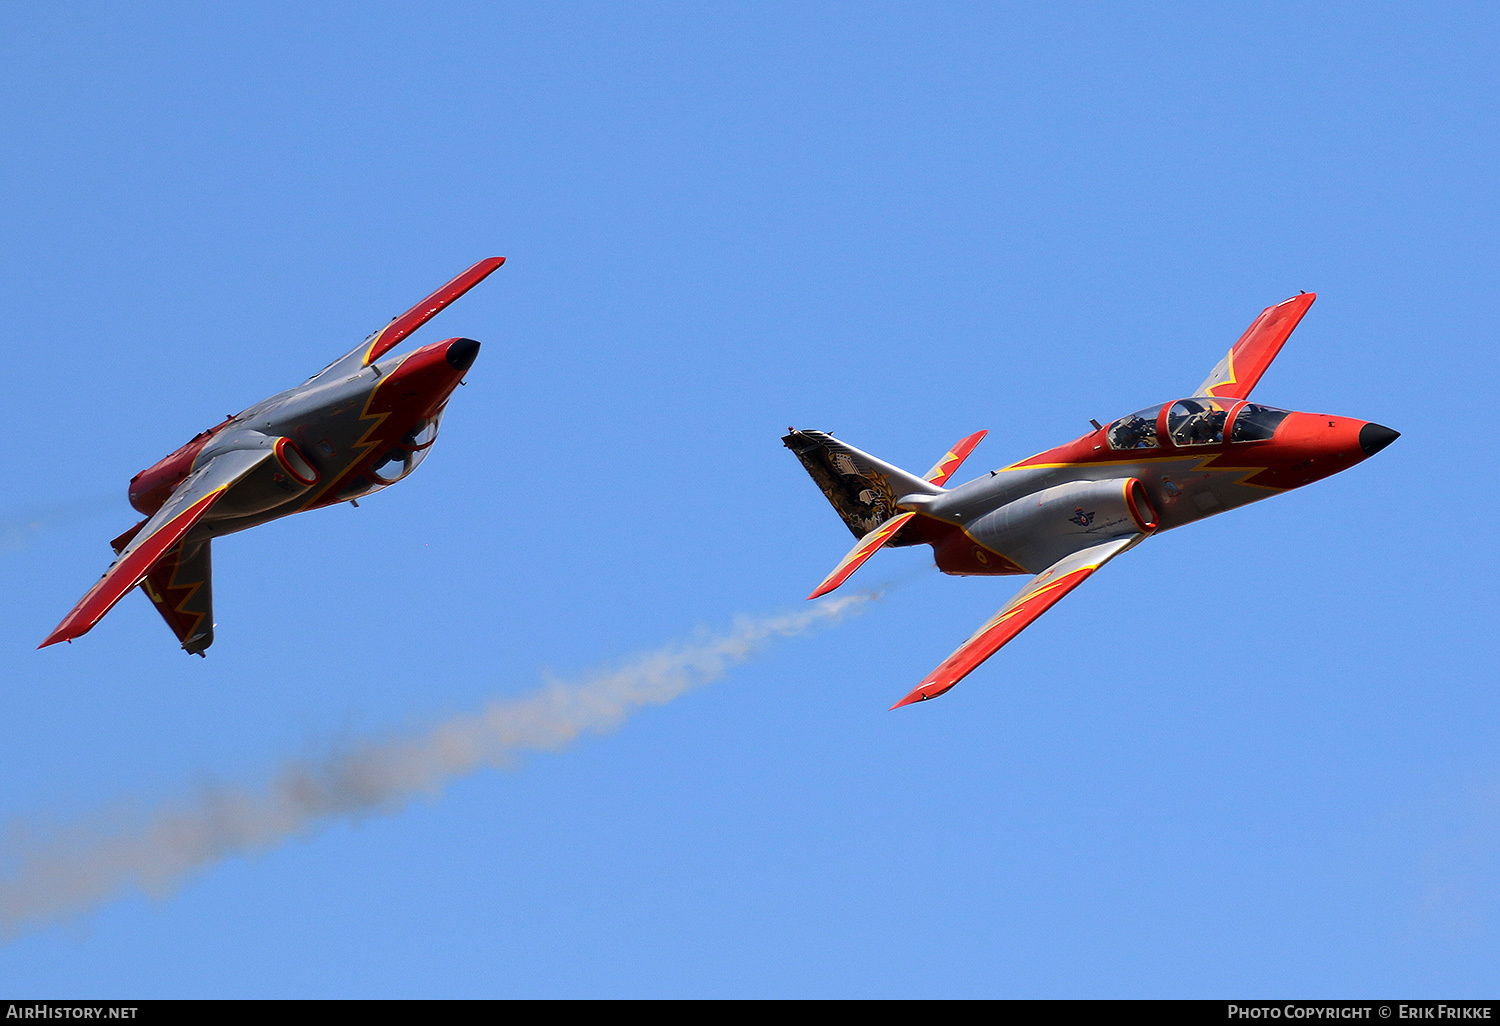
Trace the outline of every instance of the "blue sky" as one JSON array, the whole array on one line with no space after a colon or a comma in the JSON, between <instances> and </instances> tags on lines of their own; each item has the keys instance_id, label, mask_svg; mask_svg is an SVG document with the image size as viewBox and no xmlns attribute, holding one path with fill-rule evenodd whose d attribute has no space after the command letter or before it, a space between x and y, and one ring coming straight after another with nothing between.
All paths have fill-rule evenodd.
<instances>
[{"instance_id":1,"label":"blue sky","mask_svg":"<svg viewBox=\"0 0 1500 1026\"><path fill-rule=\"evenodd\" d=\"M0 991L18 996L1493 996L1500 981L1500 713L1491 645L1496 604L1490 404L1495 376L1497 19L1490 5L713 5L276 5L13 6L0 15L3 259L11 485L1 493L0 822L13 854L59 829L99 830L222 785L259 786L282 766L430 726L756 617L795 611L851 540L778 437L788 424L820 428L918 473L967 432L991 429L960 479L1072 438L1099 420L1191 392L1260 309L1306 288L1321 296L1256 393L1267 404L1372 419L1404 432L1392 448L1337 478L1155 539L1113 563L938 703L886 711L1022 583L940 576L925 549L880 554L853 581L890 587L857 617L773 645L719 680L570 747L469 775L396 811L316 822L285 843L199 868L165 897L133 892L0 945ZM217 642L205 661L184 657L145 600L133 595L75 645L33 650L108 563L107 540L132 523L126 480L205 426L307 376L465 266L491 254L510 262L417 337L478 337L485 346L420 473L369 501L281 521L215 544Z\"/></svg>"}]
</instances>

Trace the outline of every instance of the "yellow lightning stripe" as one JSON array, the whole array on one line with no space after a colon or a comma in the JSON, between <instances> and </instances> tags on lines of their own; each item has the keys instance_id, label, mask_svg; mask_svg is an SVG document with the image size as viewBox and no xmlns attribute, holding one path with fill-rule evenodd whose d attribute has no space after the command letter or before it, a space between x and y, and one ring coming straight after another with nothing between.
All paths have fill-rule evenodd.
<instances>
[{"instance_id":1,"label":"yellow lightning stripe","mask_svg":"<svg viewBox=\"0 0 1500 1026\"><path fill-rule=\"evenodd\" d=\"M322 488L311 492L301 508L306 510L344 481L350 470L356 466L379 442L369 440L393 411L373 415L369 412L374 400L403 364L420 350L407 354L394 366L383 374L381 381L372 389L366 400L359 419L373 421L357 441L351 444L351 449L357 453L341 474L330 476L327 484Z\"/></svg>"},{"instance_id":2,"label":"yellow lightning stripe","mask_svg":"<svg viewBox=\"0 0 1500 1026\"><path fill-rule=\"evenodd\" d=\"M1217 395L1213 390L1238 383L1233 356L1234 351L1232 348L1226 356L1225 361L1227 366L1228 376L1227 380L1216 384L1209 389L1210 393Z\"/></svg>"},{"instance_id":3,"label":"yellow lightning stripe","mask_svg":"<svg viewBox=\"0 0 1500 1026\"><path fill-rule=\"evenodd\" d=\"M924 479L930 482L935 480L943 474L943 472L949 470L958 459L957 455L954 450L949 450L945 455Z\"/></svg>"},{"instance_id":4,"label":"yellow lightning stripe","mask_svg":"<svg viewBox=\"0 0 1500 1026\"><path fill-rule=\"evenodd\" d=\"M809 594L809 600L833 590L846 578L917 514L913 512L907 512L890 519L862 538L830 574Z\"/></svg>"},{"instance_id":5,"label":"yellow lightning stripe","mask_svg":"<svg viewBox=\"0 0 1500 1026\"><path fill-rule=\"evenodd\" d=\"M193 625L194 631L206 614L193 612L183 608L206 583L206 580L179 584L178 577L182 569L181 555L182 555L181 542L178 546L178 558L175 562L172 576L169 582L169 587L173 589L187 589L187 594L170 608L182 615L195 617ZM192 636L192 629L187 635ZM145 583L149 583L149 577Z\"/></svg>"},{"instance_id":6,"label":"yellow lightning stripe","mask_svg":"<svg viewBox=\"0 0 1500 1026\"><path fill-rule=\"evenodd\" d=\"M964 644L968 644L1020 612L1024 604L1062 586L1068 576L1083 571L1093 572L1102 564L1082 566L1069 571L1061 577L1038 587L1034 582L1016 596L998 613L978 629Z\"/></svg>"},{"instance_id":7,"label":"yellow lightning stripe","mask_svg":"<svg viewBox=\"0 0 1500 1026\"><path fill-rule=\"evenodd\" d=\"M1096 461L1068 462L1029 464L1018 463L999 469L995 473L1043 469L1058 469L1080 467L1105 467L1126 469L1133 465L1165 463L1178 463L1197 458L1196 465L1186 468L1183 473L1209 472L1216 473L1228 473L1243 472L1246 478L1270 469L1268 466L1209 466L1221 453L1207 456L1182 455L1139 458L1119 462ZM1239 482L1251 487L1271 488L1280 491L1271 486L1255 485L1242 478Z\"/></svg>"},{"instance_id":8,"label":"yellow lightning stripe","mask_svg":"<svg viewBox=\"0 0 1500 1026\"><path fill-rule=\"evenodd\" d=\"M401 318L396 318L390 322L387 326L375 333L366 349L362 362L365 366L369 366L372 362L373 354L383 338L398 322Z\"/></svg>"}]
</instances>

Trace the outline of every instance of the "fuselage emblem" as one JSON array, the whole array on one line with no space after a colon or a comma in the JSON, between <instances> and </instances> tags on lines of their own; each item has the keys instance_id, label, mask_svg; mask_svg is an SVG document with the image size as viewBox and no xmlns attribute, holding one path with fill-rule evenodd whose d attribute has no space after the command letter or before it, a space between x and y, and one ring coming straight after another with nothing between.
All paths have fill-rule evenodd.
<instances>
[{"instance_id":1,"label":"fuselage emblem","mask_svg":"<svg viewBox=\"0 0 1500 1026\"><path fill-rule=\"evenodd\" d=\"M1076 507L1074 516L1068 518L1070 522L1077 524L1082 527L1089 527L1096 515L1095 511L1085 512L1082 507Z\"/></svg>"}]
</instances>

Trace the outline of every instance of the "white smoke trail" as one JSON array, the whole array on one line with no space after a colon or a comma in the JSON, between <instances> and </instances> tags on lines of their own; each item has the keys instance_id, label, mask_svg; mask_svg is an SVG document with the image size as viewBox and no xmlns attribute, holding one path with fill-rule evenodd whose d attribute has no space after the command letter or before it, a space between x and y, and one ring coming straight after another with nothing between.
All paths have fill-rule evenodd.
<instances>
[{"instance_id":1,"label":"white smoke trail","mask_svg":"<svg viewBox=\"0 0 1500 1026\"><path fill-rule=\"evenodd\" d=\"M452 782L483 767L512 765L520 752L560 750L584 732L603 733L615 729L640 707L667 703L692 688L712 682L775 638L800 634L820 623L835 621L878 595L864 593L822 602L797 613L761 618L739 617L728 632L646 654L616 670L598 672L579 683L552 683L520 699L494 700L479 713L455 717L410 737L367 741L320 761L289 761L259 790L228 786L214 788L191 800L169 803L128 825L98 820L57 831L38 841L11 827L14 873L0 881L0 936L9 939L24 928L41 926L91 909L134 885L152 896L166 896L192 871L237 855L269 849L338 818L397 811L419 795L435 796Z\"/></svg>"},{"instance_id":2,"label":"white smoke trail","mask_svg":"<svg viewBox=\"0 0 1500 1026\"><path fill-rule=\"evenodd\" d=\"M102 496L84 499L0 515L0 555L25 549L40 535L50 529L88 518L119 505L118 500Z\"/></svg>"}]
</instances>

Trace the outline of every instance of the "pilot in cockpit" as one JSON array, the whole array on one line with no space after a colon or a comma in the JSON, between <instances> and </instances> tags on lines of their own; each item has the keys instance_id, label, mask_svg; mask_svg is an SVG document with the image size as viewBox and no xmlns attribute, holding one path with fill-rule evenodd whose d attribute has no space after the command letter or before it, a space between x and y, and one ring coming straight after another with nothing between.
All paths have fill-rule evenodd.
<instances>
[{"instance_id":1,"label":"pilot in cockpit","mask_svg":"<svg viewBox=\"0 0 1500 1026\"><path fill-rule=\"evenodd\" d=\"M1226 411L1218 409L1207 409L1193 415L1186 425L1186 444L1212 444L1223 441L1223 431L1227 416Z\"/></svg>"},{"instance_id":2,"label":"pilot in cockpit","mask_svg":"<svg viewBox=\"0 0 1500 1026\"><path fill-rule=\"evenodd\" d=\"M1155 421L1149 421L1137 414L1131 416L1116 426L1111 439L1112 445L1118 449L1150 448L1155 445Z\"/></svg>"}]
</instances>

